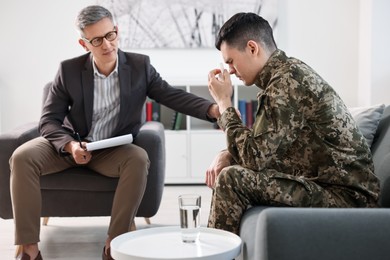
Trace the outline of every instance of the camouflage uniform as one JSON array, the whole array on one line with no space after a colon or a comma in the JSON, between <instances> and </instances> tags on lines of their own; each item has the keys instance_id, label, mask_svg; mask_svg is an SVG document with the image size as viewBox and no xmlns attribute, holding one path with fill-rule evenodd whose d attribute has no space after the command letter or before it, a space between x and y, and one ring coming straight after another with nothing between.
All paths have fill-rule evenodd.
<instances>
[{"instance_id":1,"label":"camouflage uniform","mask_svg":"<svg viewBox=\"0 0 390 260\"><path fill-rule=\"evenodd\" d=\"M263 90L257 96L259 104L253 129L244 127L234 108L228 108L219 118L218 123L227 135L228 150L233 157L235 163L223 169L217 179L213 194L209 222L209 226L238 233L240 220L245 210L250 206L259 205L303 207L377 207L379 192L379 182L374 173L374 168L370 151L365 139L357 127L354 120L339 96L315 71L299 60L287 57L283 51L277 50L272 55L259 75L256 84Z\"/></svg>"}]
</instances>

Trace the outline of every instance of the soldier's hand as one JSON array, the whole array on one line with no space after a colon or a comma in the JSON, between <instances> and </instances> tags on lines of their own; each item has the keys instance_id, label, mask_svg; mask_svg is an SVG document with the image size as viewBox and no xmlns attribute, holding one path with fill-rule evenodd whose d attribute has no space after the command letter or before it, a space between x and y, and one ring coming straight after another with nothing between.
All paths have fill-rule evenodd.
<instances>
[{"instance_id":1,"label":"soldier's hand","mask_svg":"<svg viewBox=\"0 0 390 260\"><path fill-rule=\"evenodd\" d=\"M211 71L210 70L208 77L208 85L209 91L211 95L217 104L218 105L220 114L222 114L227 108L232 106L232 102L231 99L233 92L233 88L229 74L226 69L225 71L224 69L223 74L224 80L222 81L218 79L218 75L221 73L221 69L215 69Z\"/></svg>"},{"instance_id":2,"label":"soldier's hand","mask_svg":"<svg viewBox=\"0 0 390 260\"><path fill-rule=\"evenodd\" d=\"M222 151L216 156L206 172L206 179L205 181L208 187L213 188L215 184L216 180L218 176L222 170L224 168L231 165L231 158L232 158L230 154L227 150L223 150L225 151Z\"/></svg>"}]
</instances>

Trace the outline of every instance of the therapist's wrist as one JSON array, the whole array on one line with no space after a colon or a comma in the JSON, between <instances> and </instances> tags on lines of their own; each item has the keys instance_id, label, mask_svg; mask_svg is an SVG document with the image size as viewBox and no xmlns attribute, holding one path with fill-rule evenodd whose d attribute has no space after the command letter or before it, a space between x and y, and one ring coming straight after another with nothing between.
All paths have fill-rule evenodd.
<instances>
[{"instance_id":1,"label":"therapist's wrist","mask_svg":"<svg viewBox=\"0 0 390 260\"><path fill-rule=\"evenodd\" d=\"M72 154L72 149L73 145L79 145L79 143L75 141L71 141L67 143L64 146L63 150L68 153L71 154Z\"/></svg>"},{"instance_id":2,"label":"therapist's wrist","mask_svg":"<svg viewBox=\"0 0 390 260\"><path fill-rule=\"evenodd\" d=\"M207 117L208 117L212 119L216 119L220 117L220 115L219 108L217 104L213 103L208 109L207 113Z\"/></svg>"}]
</instances>

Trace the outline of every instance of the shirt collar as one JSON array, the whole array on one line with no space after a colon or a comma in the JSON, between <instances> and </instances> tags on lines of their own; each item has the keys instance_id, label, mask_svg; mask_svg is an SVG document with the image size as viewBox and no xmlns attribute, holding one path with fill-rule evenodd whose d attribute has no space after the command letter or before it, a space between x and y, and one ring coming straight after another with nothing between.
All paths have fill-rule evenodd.
<instances>
[{"instance_id":1,"label":"shirt collar","mask_svg":"<svg viewBox=\"0 0 390 260\"><path fill-rule=\"evenodd\" d=\"M255 83L257 86L264 90L268 85L271 79L274 74L283 63L284 65L287 59L288 59L286 55L282 50L278 49L272 53L268 60L261 71L260 72Z\"/></svg>"},{"instance_id":2,"label":"shirt collar","mask_svg":"<svg viewBox=\"0 0 390 260\"><path fill-rule=\"evenodd\" d=\"M117 75L118 71L118 54L117 57L115 67L114 69L107 77L99 72L94 61L94 57L92 60L93 69L94 73L94 76L97 76L103 78L107 78L114 74L115 72Z\"/></svg>"}]
</instances>

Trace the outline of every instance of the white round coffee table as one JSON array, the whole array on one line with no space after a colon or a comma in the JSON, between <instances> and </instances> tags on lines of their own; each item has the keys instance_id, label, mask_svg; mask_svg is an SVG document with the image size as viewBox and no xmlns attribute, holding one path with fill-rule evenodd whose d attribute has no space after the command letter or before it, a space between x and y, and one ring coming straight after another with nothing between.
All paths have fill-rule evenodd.
<instances>
[{"instance_id":1,"label":"white round coffee table","mask_svg":"<svg viewBox=\"0 0 390 260\"><path fill-rule=\"evenodd\" d=\"M111 254L114 259L119 260L139 260L162 259L188 260L192 259L197 260L220 260L233 259L239 255L241 250L241 240L239 236L229 232L221 230L200 227L199 241L195 243L186 243L182 242L181 237L180 227L171 226L169 227L163 227L144 229L126 233L119 236L112 240L111 245Z\"/></svg>"}]
</instances>

